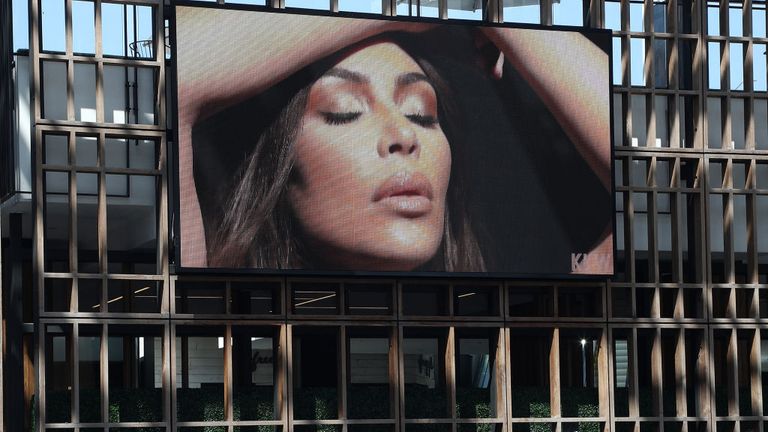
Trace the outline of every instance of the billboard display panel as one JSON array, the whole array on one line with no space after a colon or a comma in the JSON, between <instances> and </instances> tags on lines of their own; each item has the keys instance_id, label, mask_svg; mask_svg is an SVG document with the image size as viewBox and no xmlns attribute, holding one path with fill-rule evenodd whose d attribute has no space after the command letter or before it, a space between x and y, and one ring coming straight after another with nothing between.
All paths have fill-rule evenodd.
<instances>
[{"instance_id":1,"label":"billboard display panel","mask_svg":"<svg viewBox=\"0 0 768 432\"><path fill-rule=\"evenodd\" d=\"M613 274L613 224L608 33L565 30L304 15L282 12L177 6L175 19L178 120L178 263L181 268L275 271L286 270L380 272L449 272L557 276L576 274L607 275Z\"/></svg>"}]
</instances>

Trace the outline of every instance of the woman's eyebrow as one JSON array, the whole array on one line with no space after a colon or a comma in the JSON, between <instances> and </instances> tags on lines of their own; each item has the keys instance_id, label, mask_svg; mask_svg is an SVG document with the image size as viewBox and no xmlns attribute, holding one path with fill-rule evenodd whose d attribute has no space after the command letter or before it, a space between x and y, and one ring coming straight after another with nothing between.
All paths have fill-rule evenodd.
<instances>
[{"instance_id":1,"label":"woman's eyebrow","mask_svg":"<svg viewBox=\"0 0 768 432\"><path fill-rule=\"evenodd\" d=\"M327 71L322 77L329 77L331 76L356 83L360 83L361 84L369 82L368 78L362 74L338 67L336 67Z\"/></svg>"},{"instance_id":2,"label":"woman's eyebrow","mask_svg":"<svg viewBox=\"0 0 768 432\"><path fill-rule=\"evenodd\" d=\"M432 84L428 77L422 73L416 72L410 72L401 75L397 77L396 84L397 87L401 87L409 85L418 82L422 81L426 82L431 85Z\"/></svg>"}]
</instances>

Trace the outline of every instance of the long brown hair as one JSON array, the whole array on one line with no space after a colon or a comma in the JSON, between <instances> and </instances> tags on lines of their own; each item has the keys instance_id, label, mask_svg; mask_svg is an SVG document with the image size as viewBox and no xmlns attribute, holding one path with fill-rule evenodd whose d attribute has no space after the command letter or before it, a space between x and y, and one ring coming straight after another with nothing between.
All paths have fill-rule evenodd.
<instances>
[{"instance_id":1,"label":"long brown hair","mask_svg":"<svg viewBox=\"0 0 768 432\"><path fill-rule=\"evenodd\" d=\"M266 128L236 175L234 189L221 210L220 217L212 218L206 227L208 266L221 268L316 269L318 264L302 240L302 233L287 198L287 191L292 175L295 158L294 145L306 107L307 99L312 82L297 92L280 111L273 122ZM476 272L485 270L485 263L466 210L464 171L461 161L464 148L458 111L453 103L449 87L436 70L405 35L391 34L386 37L394 41L416 61L430 80L438 96L438 119L450 145L453 162L446 200L443 240L435 256L419 270L427 271ZM333 56L337 61L343 53Z\"/></svg>"}]
</instances>

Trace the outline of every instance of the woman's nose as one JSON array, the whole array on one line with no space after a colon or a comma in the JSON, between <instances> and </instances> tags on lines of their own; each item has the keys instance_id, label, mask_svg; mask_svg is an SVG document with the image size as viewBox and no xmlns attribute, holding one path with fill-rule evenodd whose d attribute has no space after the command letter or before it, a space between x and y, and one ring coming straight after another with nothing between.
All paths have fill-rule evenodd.
<instances>
[{"instance_id":1,"label":"woman's nose","mask_svg":"<svg viewBox=\"0 0 768 432\"><path fill-rule=\"evenodd\" d=\"M391 118L384 127L384 131L378 145L378 152L380 157L387 157L391 155L411 156L418 157L420 152L420 146L413 126L409 120L403 114L398 113L399 118Z\"/></svg>"}]
</instances>

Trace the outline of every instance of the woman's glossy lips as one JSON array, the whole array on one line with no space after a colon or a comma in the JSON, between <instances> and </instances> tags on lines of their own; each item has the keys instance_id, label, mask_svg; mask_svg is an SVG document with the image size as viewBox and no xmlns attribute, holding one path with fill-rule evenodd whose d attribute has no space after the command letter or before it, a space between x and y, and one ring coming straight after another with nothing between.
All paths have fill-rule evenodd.
<instances>
[{"instance_id":1,"label":"woman's glossy lips","mask_svg":"<svg viewBox=\"0 0 768 432\"><path fill-rule=\"evenodd\" d=\"M404 172L395 174L387 179L380 185L376 189L373 196L373 202L382 204L391 209L399 215L406 217L418 217L429 213L432 209L432 203L433 193L432 186L426 176L420 173L408 173Z\"/></svg>"}]
</instances>

